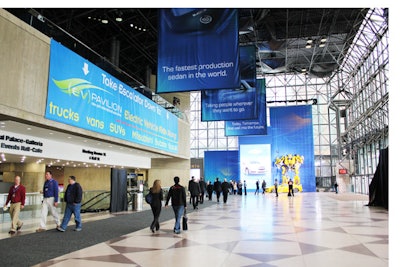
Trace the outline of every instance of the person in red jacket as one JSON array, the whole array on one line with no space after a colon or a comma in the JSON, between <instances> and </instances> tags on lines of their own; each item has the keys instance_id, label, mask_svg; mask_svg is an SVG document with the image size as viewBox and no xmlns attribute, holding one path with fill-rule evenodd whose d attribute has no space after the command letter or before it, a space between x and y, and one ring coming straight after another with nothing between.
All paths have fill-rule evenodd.
<instances>
[{"instance_id":1,"label":"person in red jacket","mask_svg":"<svg viewBox=\"0 0 400 267\"><path fill-rule=\"evenodd\" d=\"M9 213L10 211L11 221L11 228L9 232L9 234L14 234L18 231L20 230L23 225L23 223L19 218L20 211L24 208L25 204L26 191L25 187L21 184L21 180L20 176L15 176L14 181L14 185L11 186L9 190L7 199L4 207L5 209L10 201L11 203L10 208Z\"/></svg>"}]
</instances>

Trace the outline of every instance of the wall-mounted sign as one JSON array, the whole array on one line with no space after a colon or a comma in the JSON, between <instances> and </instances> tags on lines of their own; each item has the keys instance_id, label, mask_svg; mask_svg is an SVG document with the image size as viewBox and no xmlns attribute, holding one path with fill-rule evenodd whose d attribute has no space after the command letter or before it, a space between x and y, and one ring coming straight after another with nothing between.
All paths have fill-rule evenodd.
<instances>
[{"instance_id":1,"label":"wall-mounted sign","mask_svg":"<svg viewBox=\"0 0 400 267\"><path fill-rule=\"evenodd\" d=\"M348 174L347 169L339 169L339 174L347 174L347 172Z\"/></svg>"},{"instance_id":2,"label":"wall-mounted sign","mask_svg":"<svg viewBox=\"0 0 400 267\"><path fill-rule=\"evenodd\" d=\"M46 118L81 128L161 150L172 153L178 153L178 118L174 115L151 100L96 66L55 41L51 40L49 77L47 102L45 116Z\"/></svg>"},{"instance_id":3,"label":"wall-mounted sign","mask_svg":"<svg viewBox=\"0 0 400 267\"><path fill-rule=\"evenodd\" d=\"M0 143L1 151L6 151L17 154L21 153L25 154L26 153L33 155L40 156L43 152L43 142L35 138L16 135L12 133L5 134L4 131L0 136Z\"/></svg>"},{"instance_id":4,"label":"wall-mounted sign","mask_svg":"<svg viewBox=\"0 0 400 267\"><path fill-rule=\"evenodd\" d=\"M139 156L131 153L121 153L106 149L100 149L88 146L83 146L49 139L45 139L33 136L17 133L5 131L0 131L0 153L5 153L24 156L28 156L40 158L44 158L57 159L76 162L94 163L119 166L141 168L147 169L151 167L151 158Z\"/></svg>"}]
</instances>

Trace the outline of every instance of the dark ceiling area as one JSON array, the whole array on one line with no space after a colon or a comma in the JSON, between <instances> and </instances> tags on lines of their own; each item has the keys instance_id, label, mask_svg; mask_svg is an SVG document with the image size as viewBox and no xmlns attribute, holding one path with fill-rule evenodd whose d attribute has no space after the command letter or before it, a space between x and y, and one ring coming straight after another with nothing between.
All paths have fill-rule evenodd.
<instances>
[{"instance_id":1,"label":"dark ceiling area","mask_svg":"<svg viewBox=\"0 0 400 267\"><path fill-rule=\"evenodd\" d=\"M320 78L329 77L335 72L342 61L369 9L335 8L239 8L239 35L240 45L256 45L258 49L257 60L257 69L258 75L265 75L279 73L301 73ZM143 85L148 85L149 74L156 74L157 66L158 30L158 8L121 8L112 9L90 8L18 8L20 9L5 9L44 33L110 73L132 87Z\"/></svg>"}]
</instances>

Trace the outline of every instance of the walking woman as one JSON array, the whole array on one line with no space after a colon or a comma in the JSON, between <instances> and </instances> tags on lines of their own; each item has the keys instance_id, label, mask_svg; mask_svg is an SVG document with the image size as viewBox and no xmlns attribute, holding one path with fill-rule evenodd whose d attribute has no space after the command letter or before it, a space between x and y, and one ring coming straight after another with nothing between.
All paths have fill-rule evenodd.
<instances>
[{"instance_id":1,"label":"walking woman","mask_svg":"<svg viewBox=\"0 0 400 267\"><path fill-rule=\"evenodd\" d=\"M153 221L151 224L150 228L153 233L155 232L154 230L155 228L157 232L160 228L159 221L159 217L161 212L161 208L162 206L161 202L163 199L163 192L161 188L161 183L158 179L154 181L153 186L150 190L152 197L151 208L153 213L153 217L154 217Z\"/></svg>"}]
</instances>

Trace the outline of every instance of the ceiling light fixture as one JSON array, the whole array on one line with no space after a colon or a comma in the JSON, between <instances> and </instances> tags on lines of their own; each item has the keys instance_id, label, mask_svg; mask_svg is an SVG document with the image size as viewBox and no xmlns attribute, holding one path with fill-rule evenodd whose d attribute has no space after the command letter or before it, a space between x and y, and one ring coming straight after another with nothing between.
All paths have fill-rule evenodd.
<instances>
[{"instance_id":1,"label":"ceiling light fixture","mask_svg":"<svg viewBox=\"0 0 400 267\"><path fill-rule=\"evenodd\" d=\"M108 20L107 19L103 19L100 21L104 24L108 24Z\"/></svg>"},{"instance_id":2,"label":"ceiling light fixture","mask_svg":"<svg viewBox=\"0 0 400 267\"><path fill-rule=\"evenodd\" d=\"M311 48L313 46L311 44L307 44L306 47L307 48Z\"/></svg>"},{"instance_id":3,"label":"ceiling light fixture","mask_svg":"<svg viewBox=\"0 0 400 267\"><path fill-rule=\"evenodd\" d=\"M116 17L115 19L117 22L121 22L124 20L120 17Z\"/></svg>"}]
</instances>

